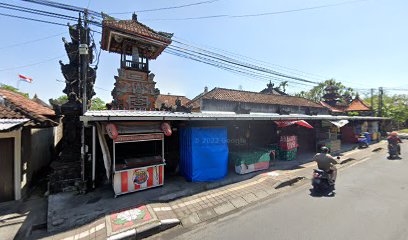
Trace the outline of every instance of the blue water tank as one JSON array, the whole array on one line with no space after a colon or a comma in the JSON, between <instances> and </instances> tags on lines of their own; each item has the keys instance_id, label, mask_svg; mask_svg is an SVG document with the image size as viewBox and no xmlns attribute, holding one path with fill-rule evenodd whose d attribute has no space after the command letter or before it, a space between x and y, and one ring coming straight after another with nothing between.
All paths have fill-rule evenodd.
<instances>
[{"instance_id":1,"label":"blue water tank","mask_svg":"<svg viewBox=\"0 0 408 240\"><path fill-rule=\"evenodd\" d=\"M180 135L180 173L189 181L198 182L215 181L223 178L227 175L228 167L228 153L227 128L206 128L190 127L188 128L181 128L179 133Z\"/></svg>"}]
</instances>

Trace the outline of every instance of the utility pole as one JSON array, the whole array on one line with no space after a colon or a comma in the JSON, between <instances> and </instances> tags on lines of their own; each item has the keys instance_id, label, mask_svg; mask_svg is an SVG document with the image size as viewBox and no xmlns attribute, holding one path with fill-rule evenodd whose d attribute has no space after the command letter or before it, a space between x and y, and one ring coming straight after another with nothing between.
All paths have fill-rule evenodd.
<instances>
[{"instance_id":1,"label":"utility pole","mask_svg":"<svg viewBox=\"0 0 408 240\"><path fill-rule=\"evenodd\" d=\"M378 111L378 116L381 117L383 116L383 87L379 87L379 100L378 98L379 102Z\"/></svg>"},{"instance_id":2,"label":"utility pole","mask_svg":"<svg viewBox=\"0 0 408 240\"><path fill-rule=\"evenodd\" d=\"M82 83L83 87L82 89L83 93L82 94L83 112L84 114L87 110L88 105L87 92L87 77L89 60L88 56L89 52L89 38L88 33L89 35L88 24L88 13L86 9L84 12L83 22L84 26L85 39L82 39L80 47L80 53L82 60Z\"/></svg>"},{"instance_id":3,"label":"utility pole","mask_svg":"<svg viewBox=\"0 0 408 240\"><path fill-rule=\"evenodd\" d=\"M87 78L89 59L88 57L89 53L89 44L88 15L87 10L85 10L83 14L83 36L85 37L80 39L79 51L80 59L80 73L81 81L80 87L82 94L82 113L84 114L87 110L88 105L87 92ZM85 126L83 123L82 127L81 136L81 173L82 181L81 192L85 192L86 187L85 174L85 164L87 153L87 146L85 140Z\"/></svg>"},{"instance_id":4,"label":"utility pole","mask_svg":"<svg viewBox=\"0 0 408 240\"><path fill-rule=\"evenodd\" d=\"M370 90L371 96L370 101L371 99L371 109L373 112L374 113L373 109L374 111L374 90L372 87Z\"/></svg>"}]
</instances>

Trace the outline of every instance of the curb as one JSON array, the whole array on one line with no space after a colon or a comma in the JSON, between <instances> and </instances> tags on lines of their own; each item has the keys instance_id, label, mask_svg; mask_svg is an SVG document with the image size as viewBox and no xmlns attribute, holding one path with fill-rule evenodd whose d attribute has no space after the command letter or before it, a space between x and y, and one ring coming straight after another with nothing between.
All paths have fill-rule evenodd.
<instances>
[{"instance_id":1,"label":"curb","mask_svg":"<svg viewBox=\"0 0 408 240\"><path fill-rule=\"evenodd\" d=\"M167 230L176 226L180 224L180 220L175 218L173 219L165 219L158 222L153 223L143 226L139 228L135 228L116 234L107 237L107 240L117 240L124 239L132 237L134 237L137 239L145 238L161 232Z\"/></svg>"}]
</instances>

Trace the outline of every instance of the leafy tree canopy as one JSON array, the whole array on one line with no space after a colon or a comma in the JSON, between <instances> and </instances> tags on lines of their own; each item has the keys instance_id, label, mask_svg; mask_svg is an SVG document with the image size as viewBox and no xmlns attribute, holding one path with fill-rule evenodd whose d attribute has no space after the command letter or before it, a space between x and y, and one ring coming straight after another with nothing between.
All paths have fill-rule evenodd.
<instances>
[{"instance_id":1,"label":"leafy tree canopy","mask_svg":"<svg viewBox=\"0 0 408 240\"><path fill-rule=\"evenodd\" d=\"M391 118L396 121L402 123L402 122L406 122L408 119L408 96L407 94L403 94L393 95L384 94L383 97L383 101L382 116ZM373 108L376 109L378 114L379 102L378 100L379 98L378 94L373 96L373 101L371 101L371 96L364 98L365 103L369 105L373 102Z\"/></svg>"},{"instance_id":2,"label":"leafy tree canopy","mask_svg":"<svg viewBox=\"0 0 408 240\"><path fill-rule=\"evenodd\" d=\"M20 90L12 86L4 84L0 84L0 88L3 89L11 91L19 94L27 98L29 98L29 94L27 93L26 93L19 91Z\"/></svg>"},{"instance_id":3,"label":"leafy tree canopy","mask_svg":"<svg viewBox=\"0 0 408 240\"><path fill-rule=\"evenodd\" d=\"M98 97L93 97L91 101L91 105L90 110L106 110L107 108L106 109L106 104L103 100Z\"/></svg>"},{"instance_id":4,"label":"leafy tree canopy","mask_svg":"<svg viewBox=\"0 0 408 240\"><path fill-rule=\"evenodd\" d=\"M67 102L68 100L68 96L64 95L61 96L55 99L49 99L49 103L52 105L61 105Z\"/></svg>"},{"instance_id":5,"label":"leafy tree canopy","mask_svg":"<svg viewBox=\"0 0 408 240\"><path fill-rule=\"evenodd\" d=\"M106 110L106 104L103 100L98 97L94 97L91 101L91 105L90 110ZM64 95L54 99L50 99L49 101L51 105L61 105L67 102L68 100L68 96Z\"/></svg>"},{"instance_id":6,"label":"leafy tree canopy","mask_svg":"<svg viewBox=\"0 0 408 240\"><path fill-rule=\"evenodd\" d=\"M342 97L341 101L348 103L356 96L356 92L351 88L344 85L340 82L339 82L334 79L330 79L323 82L322 82L308 91L302 91L294 95L296 96L306 98L315 102L318 102L323 100L322 98L325 93L325 91L326 87L330 86L334 86L338 87L338 94L342 96Z\"/></svg>"}]
</instances>

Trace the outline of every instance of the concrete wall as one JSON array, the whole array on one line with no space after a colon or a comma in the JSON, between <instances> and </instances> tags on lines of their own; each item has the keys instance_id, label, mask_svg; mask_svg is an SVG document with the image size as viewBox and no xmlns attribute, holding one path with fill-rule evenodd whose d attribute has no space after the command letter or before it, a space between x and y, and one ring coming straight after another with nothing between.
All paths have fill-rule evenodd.
<instances>
[{"instance_id":1,"label":"concrete wall","mask_svg":"<svg viewBox=\"0 0 408 240\"><path fill-rule=\"evenodd\" d=\"M233 112L238 103L236 102L224 101L208 99L202 99L201 104L201 111L220 111ZM253 112L268 113L276 113L278 109L278 105L268 104L243 103L242 103L241 102L241 106L245 109L249 109ZM281 105L281 110L288 111L293 114L305 114L307 107L297 106L285 106ZM327 109L319 108L311 108L311 111L316 112L319 114L328 114Z\"/></svg>"},{"instance_id":2,"label":"concrete wall","mask_svg":"<svg viewBox=\"0 0 408 240\"><path fill-rule=\"evenodd\" d=\"M48 166L52 159L52 155L55 145L56 141L54 135L55 129L52 127L48 128L24 128L22 131L22 148L21 173L23 196L34 181L38 180L39 176L41 170Z\"/></svg>"}]
</instances>

